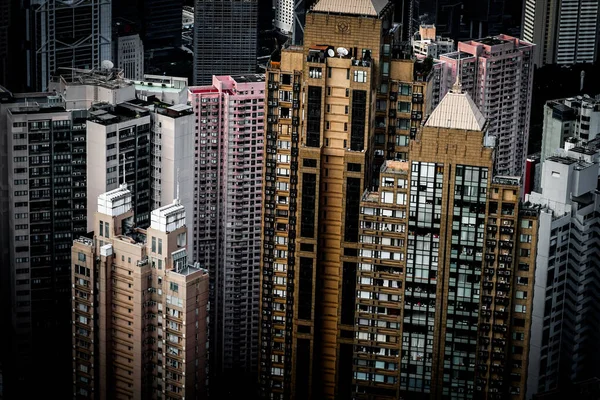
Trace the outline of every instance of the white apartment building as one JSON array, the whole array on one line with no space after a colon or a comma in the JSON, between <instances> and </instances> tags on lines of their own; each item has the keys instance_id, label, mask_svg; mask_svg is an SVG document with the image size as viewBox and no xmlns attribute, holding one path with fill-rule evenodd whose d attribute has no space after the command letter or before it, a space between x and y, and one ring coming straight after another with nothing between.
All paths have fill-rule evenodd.
<instances>
[{"instance_id":1,"label":"white apartment building","mask_svg":"<svg viewBox=\"0 0 600 400\"><path fill-rule=\"evenodd\" d=\"M600 371L596 358L600 351L600 335L598 327L600 312L597 307L600 282L600 248L597 243L600 238L600 195L598 191L598 179L600 171L600 140L596 139L580 146L570 143L565 143L565 148L543 161L542 168L541 192L533 192L526 197L527 201L540 208L539 235L537 246L536 274L534 292L525 294L533 297L533 309L531 329L531 349L529 357L527 399L537 393L560 388L566 382L579 382L598 375Z\"/></svg>"}]
</instances>

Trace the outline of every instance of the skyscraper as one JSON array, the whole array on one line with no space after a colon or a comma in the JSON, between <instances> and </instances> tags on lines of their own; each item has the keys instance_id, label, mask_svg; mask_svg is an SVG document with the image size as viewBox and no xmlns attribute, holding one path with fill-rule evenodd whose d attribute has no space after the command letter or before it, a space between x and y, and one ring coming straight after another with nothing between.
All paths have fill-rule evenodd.
<instances>
[{"instance_id":1,"label":"skyscraper","mask_svg":"<svg viewBox=\"0 0 600 400\"><path fill-rule=\"evenodd\" d=\"M186 211L176 198L172 203L152 211L151 223L148 229L135 228L131 192L123 186L98 196L92 237L82 236L74 239L72 247L72 316L73 398L80 399L183 397L191 399L204 399L206 395L208 272L187 256L187 228L185 224Z\"/></svg>"},{"instance_id":2,"label":"skyscraper","mask_svg":"<svg viewBox=\"0 0 600 400\"><path fill-rule=\"evenodd\" d=\"M144 48L137 26L126 20L121 19L113 22L113 45L112 59L115 67L122 69L125 78L130 79L141 80L144 73Z\"/></svg>"},{"instance_id":3,"label":"skyscraper","mask_svg":"<svg viewBox=\"0 0 600 400\"><path fill-rule=\"evenodd\" d=\"M8 264L3 264L10 272L12 320L9 324L13 338L10 351L12 357L9 382L12 390L17 390L25 396L34 396L38 387L31 385L31 376L37 376L36 381L43 386L52 384L59 396L67 396L69 383L64 374L68 370L69 356L63 350L68 349L69 323L70 250L68 244L75 234L86 233L86 144L85 113L68 111L58 96L38 94L13 98L10 103L3 106L4 126L8 140L8 226L2 227L10 234L8 240Z\"/></svg>"},{"instance_id":4,"label":"skyscraper","mask_svg":"<svg viewBox=\"0 0 600 400\"><path fill-rule=\"evenodd\" d=\"M568 391L572 384L596 377L600 374L598 360L600 337L598 327L600 316L597 305L598 295L600 257L599 238L600 197L598 190L600 167L600 138L581 144L566 142L563 150L557 150L542 162L541 191L531 193L526 199L540 208L540 232L537 244L536 268L531 336L531 347L527 395L558 389Z\"/></svg>"},{"instance_id":5,"label":"skyscraper","mask_svg":"<svg viewBox=\"0 0 600 400\"><path fill-rule=\"evenodd\" d=\"M199 0L195 2L193 83L197 85L211 85L213 75L233 75L250 74L256 72L258 8L258 0L226 0L220 1Z\"/></svg>"},{"instance_id":6,"label":"skyscraper","mask_svg":"<svg viewBox=\"0 0 600 400\"><path fill-rule=\"evenodd\" d=\"M228 389L229 380L220 378L235 376L254 385L256 377L258 358L258 299L259 295L260 237L264 157L263 149L265 118L265 90L264 75L249 74L234 76L214 76L212 86L190 87L190 100L196 115L195 175L194 210L195 226L190 244L193 248L195 256L210 272L210 295L211 307L210 330L212 393L218 394Z\"/></svg>"},{"instance_id":7,"label":"skyscraper","mask_svg":"<svg viewBox=\"0 0 600 400\"><path fill-rule=\"evenodd\" d=\"M456 87L443 99L411 142L408 161L387 161L382 167L378 192L366 191L362 198L360 216L359 262L357 270L353 377L355 399L413 399L450 398L523 399L525 388L534 264L537 214L519 205L519 178L493 177L494 139L487 136L486 120L468 95Z\"/></svg>"},{"instance_id":8,"label":"skyscraper","mask_svg":"<svg viewBox=\"0 0 600 400\"><path fill-rule=\"evenodd\" d=\"M448 90L460 74L463 87L470 95L489 123L488 133L497 138L498 147L495 162L495 169L498 174L522 177L528 145L533 79L533 64L532 60L534 45L507 35L501 35L458 43L458 52L443 55L439 58L446 64L446 81L442 83L444 92Z\"/></svg>"},{"instance_id":9,"label":"skyscraper","mask_svg":"<svg viewBox=\"0 0 600 400\"><path fill-rule=\"evenodd\" d=\"M592 63L597 60L600 49L600 6L596 0L525 0L523 19L522 39L537 45L533 63L539 67L548 64L559 64Z\"/></svg>"},{"instance_id":10,"label":"skyscraper","mask_svg":"<svg viewBox=\"0 0 600 400\"><path fill-rule=\"evenodd\" d=\"M320 0L307 15L303 47L292 46L282 51L281 62L272 62L267 74L267 112L262 264L261 269L260 383L262 396L275 399L292 398L349 398L352 381L352 362L355 265L357 253L359 201L364 187L371 185L373 156L377 147L381 163L388 153L402 152L409 141L396 143L396 136L409 137L411 117L405 119L401 132L396 132L396 108L388 121L388 100L399 92L399 83L392 92L391 36L393 8L390 3L366 0L343 1ZM382 75L385 81L375 122L375 108ZM424 108L424 93L414 102ZM403 78L413 81L411 69ZM410 95L412 85L407 85L405 95ZM410 112L410 102L403 112Z\"/></svg>"},{"instance_id":11,"label":"skyscraper","mask_svg":"<svg viewBox=\"0 0 600 400\"><path fill-rule=\"evenodd\" d=\"M87 1L78 1L34 0L26 4L27 23L25 36L30 44L26 46L27 56L27 87L33 90L46 90L50 80L50 76L62 67L77 68L99 68L102 61L111 59L111 33L112 28L111 13L111 0Z\"/></svg>"}]
</instances>

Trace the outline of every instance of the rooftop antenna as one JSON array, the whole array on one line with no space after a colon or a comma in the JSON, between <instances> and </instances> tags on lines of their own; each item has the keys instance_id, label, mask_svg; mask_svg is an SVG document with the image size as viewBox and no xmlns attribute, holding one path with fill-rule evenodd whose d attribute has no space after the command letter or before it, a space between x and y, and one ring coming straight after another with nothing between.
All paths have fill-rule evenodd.
<instances>
[{"instance_id":1,"label":"rooftop antenna","mask_svg":"<svg viewBox=\"0 0 600 400\"><path fill-rule=\"evenodd\" d=\"M127 189L126 177L125 168L125 153L123 153L123 181L121 185L121 186L123 189Z\"/></svg>"},{"instance_id":2,"label":"rooftop antenna","mask_svg":"<svg viewBox=\"0 0 600 400\"><path fill-rule=\"evenodd\" d=\"M176 196L175 203L178 204L180 200L179 195L180 197L180 185L179 176L180 170L181 169L177 168L177 181L176 192Z\"/></svg>"},{"instance_id":3,"label":"rooftop antenna","mask_svg":"<svg viewBox=\"0 0 600 400\"><path fill-rule=\"evenodd\" d=\"M461 74L461 68L460 59L461 53L459 49L458 53L457 64L457 71L456 80L453 86L451 91L454 93L462 93Z\"/></svg>"}]
</instances>

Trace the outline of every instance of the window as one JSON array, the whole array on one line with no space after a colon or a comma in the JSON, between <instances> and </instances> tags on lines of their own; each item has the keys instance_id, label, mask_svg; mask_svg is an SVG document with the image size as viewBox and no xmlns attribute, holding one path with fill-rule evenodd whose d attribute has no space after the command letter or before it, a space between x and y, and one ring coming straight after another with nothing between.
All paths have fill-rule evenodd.
<instances>
[{"instance_id":1,"label":"window","mask_svg":"<svg viewBox=\"0 0 600 400\"><path fill-rule=\"evenodd\" d=\"M152 237L152 242L151 249L153 253L156 253L156 237Z\"/></svg>"},{"instance_id":2,"label":"window","mask_svg":"<svg viewBox=\"0 0 600 400\"><path fill-rule=\"evenodd\" d=\"M398 119L397 120L397 127L400 129L404 130L408 130L410 127L410 120L408 119L400 118Z\"/></svg>"},{"instance_id":3,"label":"window","mask_svg":"<svg viewBox=\"0 0 600 400\"><path fill-rule=\"evenodd\" d=\"M354 81L357 82L363 83L367 82L367 71L361 71L358 70L354 71Z\"/></svg>"},{"instance_id":4,"label":"window","mask_svg":"<svg viewBox=\"0 0 600 400\"><path fill-rule=\"evenodd\" d=\"M529 220L522 220L521 223L521 227L526 229L531 228L532 228L533 224L533 221Z\"/></svg>"},{"instance_id":5,"label":"window","mask_svg":"<svg viewBox=\"0 0 600 400\"><path fill-rule=\"evenodd\" d=\"M401 84L399 88L399 91L400 95L411 95L411 86L407 84Z\"/></svg>"},{"instance_id":6,"label":"window","mask_svg":"<svg viewBox=\"0 0 600 400\"><path fill-rule=\"evenodd\" d=\"M178 284L171 282L170 283L170 290L174 292L178 292Z\"/></svg>"},{"instance_id":7,"label":"window","mask_svg":"<svg viewBox=\"0 0 600 400\"><path fill-rule=\"evenodd\" d=\"M105 222L105 233L104 237L108 238L110 236L109 234L110 224L107 222Z\"/></svg>"},{"instance_id":8,"label":"window","mask_svg":"<svg viewBox=\"0 0 600 400\"><path fill-rule=\"evenodd\" d=\"M79 252L78 255L78 260L84 262L86 261L86 255L83 253Z\"/></svg>"},{"instance_id":9,"label":"window","mask_svg":"<svg viewBox=\"0 0 600 400\"><path fill-rule=\"evenodd\" d=\"M516 298L519 299L527 299L527 292L525 291L516 291Z\"/></svg>"},{"instance_id":10,"label":"window","mask_svg":"<svg viewBox=\"0 0 600 400\"><path fill-rule=\"evenodd\" d=\"M158 240L158 254L161 255L162 255L162 240L160 237Z\"/></svg>"},{"instance_id":11,"label":"window","mask_svg":"<svg viewBox=\"0 0 600 400\"><path fill-rule=\"evenodd\" d=\"M398 103L397 110L400 112L406 113L411 111L411 103L409 102L399 101Z\"/></svg>"},{"instance_id":12,"label":"window","mask_svg":"<svg viewBox=\"0 0 600 400\"><path fill-rule=\"evenodd\" d=\"M520 237L520 242L523 243L531 243L532 237L531 235L521 234Z\"/></svg>"},{"instance_id":13,"label":"window","mask_svg":"<svg viewBox=\"0 0 600 400\"><path fill-rule=\"evenodd\" d=\"M527 306L518 304L516 305L515 306L515 312L521 313L525 313L526 311L526 307Z\"/></svg>"},{"instance_id":14,"label":"window","mask_svg":"<svg viewBox=\"0 0 600 400\"><path fill-rule=\"evenodd\" d=\"M361 172L361 164L357 163L348 163L348 167L347 165L348 171L355 172Z\"/></svg>"},{"instance_id":15,"label":"window","mask_svg":"<svg viewBox=\"0 0 600 400\"><path fill-rule=\"evenodd\" d=\"M100 221L99 224L99 236L103 236L104 228L103 229L104 224L103 221Z\"/></svg>"}]
</instances>

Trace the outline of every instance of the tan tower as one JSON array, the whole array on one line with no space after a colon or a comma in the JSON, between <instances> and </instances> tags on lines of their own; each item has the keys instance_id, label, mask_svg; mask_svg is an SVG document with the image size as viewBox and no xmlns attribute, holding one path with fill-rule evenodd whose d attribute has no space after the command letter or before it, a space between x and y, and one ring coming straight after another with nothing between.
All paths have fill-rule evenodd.
<instances>
[{"instance_id":1,"label":"tan tower","mask_svg":"<svg viewBox=\"0 0 600 400\"><path fill-rule=\"evenodd\" d=\"M520 178L493 177L494 141L486 135L487 121L458 83L433 112L410 145L408 163L388 162L382 167L378 192L365 192L361 206L361 219L354 363L354 397L364 399L435 399L448 398L463 399L484 398L488 399L523 398L531 309L531 292L533 285L535 242L537 235L537 211L522 209L519 203Z\"/></svg>"},{"instance_id":2,"label":"tan tower","mask_svg":"<svg viewBox=\"0 0 600 400\"><path fill-rule=\"evenodd\" d=\"M93 238L83 237L75 240L72 247L73 309L73 362L74 398L97 399L128 398L132 399L153 398L180 398L205 399L208 290L208 271L187 260L187 229L185 225L185 208L177 201L151 212L151 226L146 230L133 227L132 194L122 186L98 197L98 210L95 214L95 229Z\"/></svg>"},{"instance_id":3,"label":"tan tower","mask_svg":"<svg viewBox=\"0 0 600 400\"><path fill-rule=\"evenodd\" d=\"M338 1L320 0L307 15L303 46L290 46L283 50L280 62L272 62L266 74L267 105L265 144L262 247L261 268L260 383L262 396L271 399L349 399L352 391L360 201L363 190L377 184L380 166L386 158L407 159L409 140L430 108L435 73L431 64L408 59L394 49L399 27L392 25L393 7L385 1L365 0Z\"/></svg>"}]
</instances>

